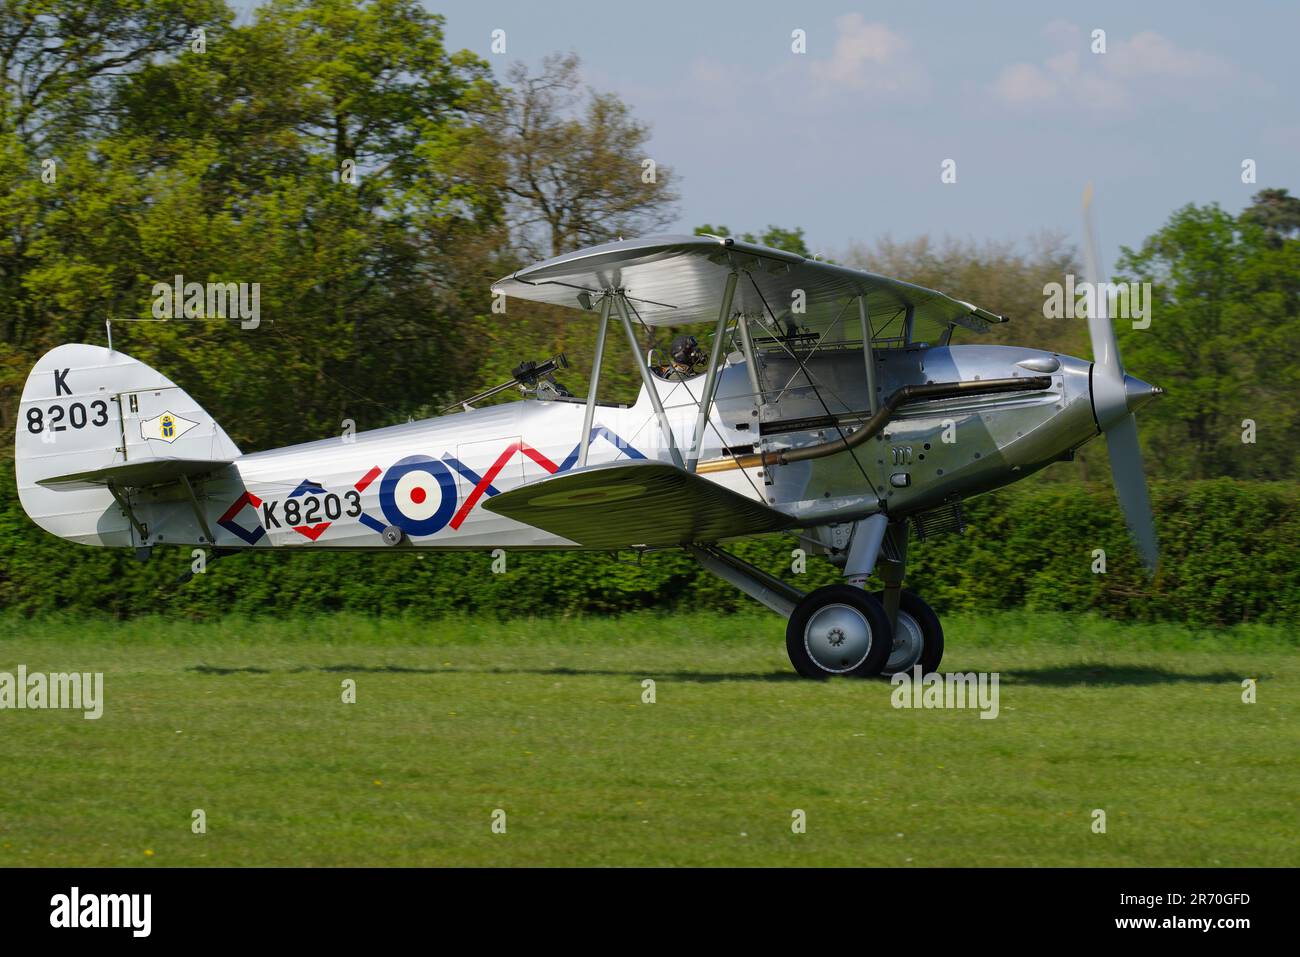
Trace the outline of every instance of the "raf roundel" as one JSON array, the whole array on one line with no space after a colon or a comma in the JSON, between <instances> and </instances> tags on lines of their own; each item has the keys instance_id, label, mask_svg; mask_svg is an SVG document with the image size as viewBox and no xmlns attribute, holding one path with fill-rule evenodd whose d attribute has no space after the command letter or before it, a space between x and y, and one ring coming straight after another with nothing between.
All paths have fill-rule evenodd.
<instances>
[{"instance_id":1,"label":"raf roundel","mask_svg":"<svg viewBox=\"0 0 1300 957\"><path fill-rule=\"evenodd\" d=\"M445 465L439 461L423 455L414 455L402 459L387 470L379 491L380 505L387 520L411 536L424 536L433 534L445 527L453 515L457 500L455 480Z\"/></svg>"}]
</instances>

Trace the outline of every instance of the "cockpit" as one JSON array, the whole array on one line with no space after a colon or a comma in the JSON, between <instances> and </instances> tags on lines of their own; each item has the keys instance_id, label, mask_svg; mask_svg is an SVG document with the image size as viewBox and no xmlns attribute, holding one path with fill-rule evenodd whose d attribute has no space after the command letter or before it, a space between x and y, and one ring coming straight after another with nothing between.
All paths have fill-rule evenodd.
<instances>
[{"instance_id":1,"label":"cockpit","mask_svg":"<svg viewBox=\"0 0 1300 957\"><path fill-rule=\"evenodd\" d=\"M701 375L707 370L709 357L700 344L696 336L682 333L673 339L666 354L658 348L653 349L650 354L648 364L651 372L661 379L671 381L679 381Z\"/></svg>"}]
</instances>

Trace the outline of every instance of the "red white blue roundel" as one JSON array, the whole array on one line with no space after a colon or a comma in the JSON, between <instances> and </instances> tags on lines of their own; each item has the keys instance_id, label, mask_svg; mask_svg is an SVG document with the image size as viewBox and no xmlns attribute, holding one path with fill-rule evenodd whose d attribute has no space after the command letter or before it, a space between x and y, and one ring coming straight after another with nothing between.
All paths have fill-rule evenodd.
<instances>
[{"instance_id":1,"label":"red white blue roundel","mask_svg":"<svg viewBox=\"0 0 1300 957\"><path fill-rule=\"evenodd\" d=\"M427 456L415 455L401 459L387 470L379 491L380 504L385 518L411 536L431 535L443 528L452 518L457 502L456 484L453 476L443 463Z\"/></svg>"}]
</instances>

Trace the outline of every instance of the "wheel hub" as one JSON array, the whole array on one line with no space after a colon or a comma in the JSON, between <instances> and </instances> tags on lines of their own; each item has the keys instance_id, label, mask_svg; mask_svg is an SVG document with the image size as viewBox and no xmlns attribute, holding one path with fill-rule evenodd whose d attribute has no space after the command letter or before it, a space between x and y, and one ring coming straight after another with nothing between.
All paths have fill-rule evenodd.
<instances>
[{"instance_id":1,"label":"wheel hub","mask_svg":"<svg viewBox=\"0 0 1300 957\"><path fill-rule=\"evenodd\" d=\"M921 627L912 615L900 609L897 614L897 620L894 631L894 639L889 657L883 670L884 674L892 674L910 669L920 660L924 647L924 637Z\"/></svg>"},{"instance_id":2,"label":"wheel hub","mask_svg":"<svg viewBox=\"0 0 1300 957\"><path fill-rule=\"evenodd\" d=\"M860 612L848 605L836 603L827 605L811 615L805 627L805 647L809 655L818 666L830 673L845 673L860 665L869 653L872 645L872 634L870 625Z\"/></svg>"}]
</instances>

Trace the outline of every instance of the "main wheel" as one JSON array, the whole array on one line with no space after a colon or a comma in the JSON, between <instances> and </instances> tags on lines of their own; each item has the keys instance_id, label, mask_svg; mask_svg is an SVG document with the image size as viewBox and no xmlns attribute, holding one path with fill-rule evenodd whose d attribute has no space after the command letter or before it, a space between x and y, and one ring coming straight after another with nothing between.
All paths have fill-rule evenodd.
<instances>
[{"instance_id":1,"label":"main wheel","mask_svg":"<svg viewBox=\"0 0 1300 957\"><path fill-rule=\"evenodd\" d=\"M920 663L923 675L937 671L944 652L944 637L939 618L929 605L913 592L904 589L900 591L900 603L891 651L880 673L887 676L910 670ZM883 591L874 595L883 604Z\"/></svg>"},{"instance_id":2,"label":"main wheel","mask_svg":"<svg viewBox=\"0 0 1300 957\"><path fill-rule=\"evenodd\" d=\"M888 657L891 648L889 620L879 599L858 587L838 584L820 588L806 595L796 607L788 622L786 641L788 654L796 671L804 677L822 679L835 675L872 676L879 674Z\"/></svg>"}]
</instances>

